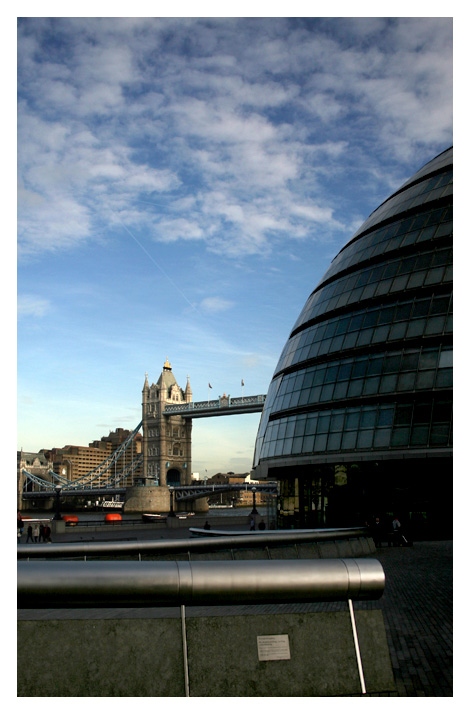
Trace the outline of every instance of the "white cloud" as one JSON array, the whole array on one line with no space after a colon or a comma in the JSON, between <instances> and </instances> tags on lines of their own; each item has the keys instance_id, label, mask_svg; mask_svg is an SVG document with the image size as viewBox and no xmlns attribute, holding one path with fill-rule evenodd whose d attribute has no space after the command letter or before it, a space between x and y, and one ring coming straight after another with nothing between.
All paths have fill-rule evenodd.
<instances>
[{"instance_id":1,"label":"white cloud","mask_svg":"<svg viewBox=\"0 0 471 715\"><path fill-rule=\"evenodd\" d=\"M44 317L49 311L51 306L49 300L33 295L26 294L18 296L18 302L17 307L18 317L28 317L30 316L38 318Z\"/></svg>"},{"instance_id":2,"label":"white cloud","mask_svg":"<svg viewBox=\"0 0 471 715\"><path fill-rule=\"evenodd\" d=\"M234 306L234 302L217 296L209 297L202 300L200 304L201 308L205 311L212 313L218 313L223 312L229 309Z\"/></svg>"}]
</instances>

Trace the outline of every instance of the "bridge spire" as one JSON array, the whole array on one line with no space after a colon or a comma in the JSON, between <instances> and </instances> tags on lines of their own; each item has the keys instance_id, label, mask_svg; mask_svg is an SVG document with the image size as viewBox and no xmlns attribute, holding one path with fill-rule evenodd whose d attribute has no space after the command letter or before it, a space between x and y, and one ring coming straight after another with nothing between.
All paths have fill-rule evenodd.
<instances>
[{"instance_id":1,"label":"bridge spire","mask_svg":"<svg viewBox=\"0 0 471 715\"><path fill-rule=\"evenodd\" d=\"M187 376L187 381L184 396L185 394L185 399L187 403L193 402L192 401L192 390L190 385L189 376L188 374Z\"/></svg>"}]
</instances>

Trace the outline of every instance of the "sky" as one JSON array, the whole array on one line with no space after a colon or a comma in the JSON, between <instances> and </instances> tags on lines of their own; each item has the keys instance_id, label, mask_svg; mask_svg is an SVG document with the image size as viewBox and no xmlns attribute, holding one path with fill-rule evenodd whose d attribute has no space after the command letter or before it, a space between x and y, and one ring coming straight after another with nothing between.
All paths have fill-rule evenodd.
<instances>
[{"instance_id":1,"label":"sky","mask_svg":"<svg viewBox=\"0 0 471 715\"><path fill-rule=\"evenodd\" d=\"M33 451L72 444L86 445L119 427L132 430L141 420L141 397L146 371L150 383L157 381L167 358L181 388L189 377L195 401L231 396L266 394L281 351L304 304L333 259L371 212L425 163L452 144L452 18L246 17L102 18L24 17L18 19L17 104L17 449ZM193 472L250 471L260 414L193 420Z\"/></svg>"}]
</instances>

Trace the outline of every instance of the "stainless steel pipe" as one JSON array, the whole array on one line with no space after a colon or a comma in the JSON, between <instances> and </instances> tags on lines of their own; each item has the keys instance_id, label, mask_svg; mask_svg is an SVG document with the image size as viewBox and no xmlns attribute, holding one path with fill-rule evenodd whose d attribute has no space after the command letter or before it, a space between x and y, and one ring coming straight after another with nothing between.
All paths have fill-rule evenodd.
<instances>
[{"instance_id":1,"label":"stainless steel pipe","mask_svg":"<svg viewBox=\"0 0 471 715\"><path fill-rule=\"evenodd\" d=\"M384 591L385 577L381 564L375 559L354 559L350 559L187 562L142 562L130 561L82 562L58 561L36 562L18 562L18 608L65 608L149 606L210 605L362 600L379 599Z\"/></svg>"}]
</instances>

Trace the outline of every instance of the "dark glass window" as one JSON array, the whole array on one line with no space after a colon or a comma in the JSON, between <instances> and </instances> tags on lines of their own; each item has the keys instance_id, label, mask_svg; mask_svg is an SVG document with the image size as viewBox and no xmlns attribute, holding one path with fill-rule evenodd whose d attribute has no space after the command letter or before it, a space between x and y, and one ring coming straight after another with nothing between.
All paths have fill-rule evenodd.
<instances>
[{"instance_id":1,"label":"dark glass window","mask_svg":"<svg viewBox=\"0 0 471 715\"><path fill-rule=\"evenodd\" d=\"M428 423L430 421L431 413L431 403L417 403L414 408L413 417L413 423L416 424Z\"/></svg>"},{"instance_id":2,"label":"dark glass window","mask_svg":"<svg viewBox=\"0 0 471 715\"><path fill-rule=\"evenodd\" d=\"M450 303L450 296L442 297L444 296L435 296L432 301L431 305L430 314L433 315L445 314L448 312L448 308Z\"/></svg>"},{"instance_id":3,"label":"dark glass window","mask_svg":"<svg viewBox=\"0 0 471 715\"><path fill-rule=\"evenodd\" d=\"M401 370L416 370L419 360L419 351L415 351L413 352L405 352L403 356L402 361Z\"/></svg>"},{"instance_id":4,"label":"dark glass window","mask_svg":"<svg viewBox=\"0 0 471 715\"><path fill-rule=\"evenodd\" d=\"M412 418L413 406L410 402L406 404L397 404L396 409L394 423L396 425L410 425Z\"/></svg>"},{"instance_id":5,"label":"dark glass window","mask_svg":"<svg viewBox=\"0 0 471 715\"><path fill-rule=\"evenodd\" d=\"M385 357L383 365L383 373L398 372L400 368L401 356L400 354L392 354L394 355L389 355Z\"/></svg>"},{"instance_id":6,"label":"dark glass window","mask_svg":"<svg viewBox=\"0 0 471 715\"><path fill-rule=\"evenodd\" d=\"M427 349L423 350L420 356L419 365L419 370L427 369L431 369L436 367L438 362L438 348L434 349Z\"/></svg>"},{"instance_id":7,"label":"dark glass window","mask_svg":"<svg viewBox=\"0 0 471 715\"><path fill-rule=\"evenodd\" d=\"M358 433L357 448L371 448L373 440L374 430L366 430Z\"/></svg>"},{"instance_id":8,"label":"dark glass window","mask_svg":"<svg viewBox=\"0 0 471 715\"><path fill-rule=\"evenodd\" d=\"M395 322L406 320L410 317L412 307L412 303L406 303L400 304L396 307L395 318Z\"/></svg>"},{"instance_id":9,"label":"dark glass window","mask_svg":"<svg viewBox=\"0 0 471 715\"><path fill-rule=\"evenodd\" d=\"M337 379L338 381L345 380L349 379L351 373L352 367L352 362L347 362L349 363L344 363L339 366L338 374Z\"/></svg>"},{"instance_id":10,"label":"dark glass window","mask_svg":"<svg viewBox=\"0 0 471 715\"><path fill-rule=\"evenodd\" d=\"M392 425L393 421L394 411L394 407L382 407L379 411L377 425L381 427Z\"/></svg>"},{"instance_id":11,"label":"dark glass window","mask_svg":"<svg viewBox=\"0 0 471 715\"><path fill-rule=\"evenodd\" d=\"M405 446L409 444L410 428L408 427L399 427L393 429L392 433L391 442L391 446Z\"/></svg>"},{"instance_id":12,"label":"dark glass window","mask_svg":"<svg viewBox=\"0 0 471 715\"><path fill-rule=\"evenodd\" d=\"M355 410L357 411L348 412L346 416L345 426L345 430L357 430L359 425L360 415L360 410Z\"/></svg>"},{"instance_id":13,"label":"dark glass window","mask_svg":"<svg viewBox=\"0 0 471 715\"><path fill-rule=\"evenodd\" d=\"M367 373L369 375L377 375L381 374L383 362L383 356L374 358L371 358L368 364Z\"/></svg>"},{"instance_id":14,"label":"dark glass window","mask_svg":"<svg viewBox=\"0 0 471 715\"><path fill-rule=\"evenodd\" d=\"M414 305L412 313L412 317L422 317L427 315L429 310L430 304L430 299L416 301Z\"/></svg>"},{"instance_id":15,"label":"dark glass window","mask_svg":"<svg viewBox=\"0 0 471 715\"><path fill-rule=\"evenodd\" d=\"M436 382L436 387L453 387L453 374L452 368L447 368L439 370L437 375Z\"/></svg>"},{"instance_id":16,"label":"dark glass window","mask_svg":"<svg viewBox=\"0 0 471 715\"><path fill-rule=\"evenodd\" d=\"M434 383L435 379L435 370L427 370L418 373L417 377L416 388L419 389L429 389L433 388Z\"/></svg>"},{"instance_id":17,"label":"dark glass window","mask_svg":"<svg viewBox=\"0 0 471 715\"><path fill-rule=\"evenodd\" d=\"M327 413L329 414L319 416L317 429L317 433L323 433L329 431L330 419L330 413Z\"/></svg>"},{"instance_id":18,"label":"dark glass window","mask_svg":"<svg viewBox=\"0 0 471 715\"><path fill-rule=\"evenodd\" d=\"M368 363L367 359L363 359L361 360L357 360L353 365L352 378L362 377L366 374Z\"/></svg>"},{"instance_id":19,"label":"dark glass window","mask_svg":"<svg viewBox=\"0 0 471 715\"><path fill-rule=\"evenodd\" d=\"M432 417L433 422L450 422L452 415L452 402L449 400L435 400L433 408Z\"/></svg>"},{"instance_id":20,"label":"dark glass window","mask_svg":"<svg viewBox=\"0 0 471 715\"><path fill-rule=\"evenodd\" d=\"M377 323L379 315L379 310L375 310L367 313L365 316L363 327L365 328L374 326Z\"/></svg>"},{"instance_id":21,"label":"dark glass window","mask_svg":"<svg viewBox=\"0 0 471 715\"><path fill-rule=\"evenodd\" d=\"M376 408L369 409L367 408L362 409L360 424L361 429L369 427L374 427L376 418Z\"/></svg>"}]
</instances>

